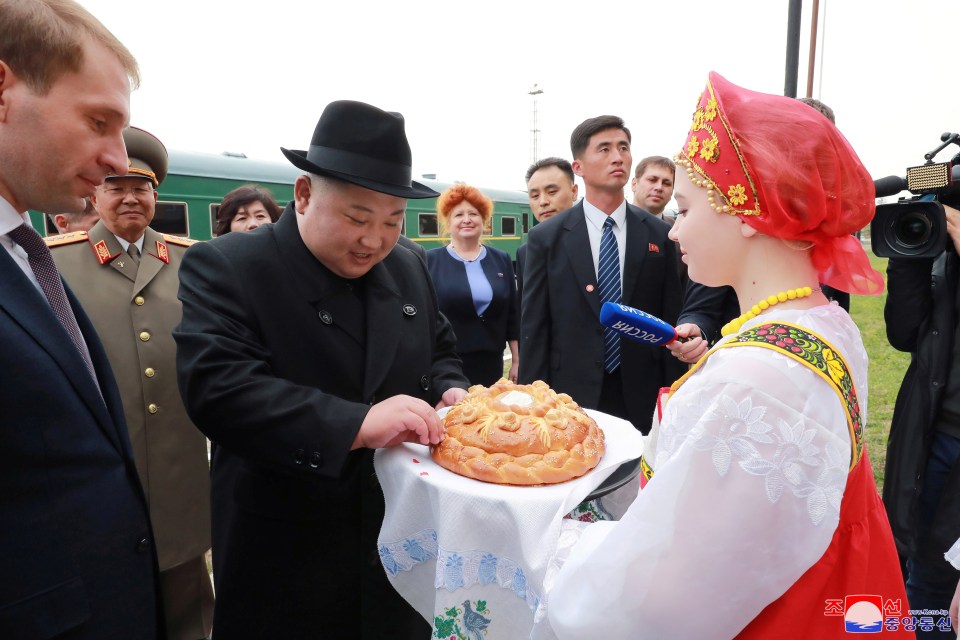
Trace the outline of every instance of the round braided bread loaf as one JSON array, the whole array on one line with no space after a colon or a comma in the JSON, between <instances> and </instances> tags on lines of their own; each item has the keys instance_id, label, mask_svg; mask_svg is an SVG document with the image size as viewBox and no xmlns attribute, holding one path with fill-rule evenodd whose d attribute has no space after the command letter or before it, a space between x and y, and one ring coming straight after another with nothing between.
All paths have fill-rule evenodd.
<instances>
[{"instance_id":1,"label":"round braided bread loaf","mask_svg":"<svg viewBox=\"0 0 960 640\"><path fill-rule=\"evenodd\" d=\"M489 388L478 385L471 387L465 397L448 411L443 420L447 437L430 451L437 464L455 473L487 482L516 485L533 485L559 483L581 476L596 466L604 454L604 435L594 420L589 416L566 394L556 394L545 382L537 381L529 385L516 385L503 378Z\"/></svg>"}]
</instances>

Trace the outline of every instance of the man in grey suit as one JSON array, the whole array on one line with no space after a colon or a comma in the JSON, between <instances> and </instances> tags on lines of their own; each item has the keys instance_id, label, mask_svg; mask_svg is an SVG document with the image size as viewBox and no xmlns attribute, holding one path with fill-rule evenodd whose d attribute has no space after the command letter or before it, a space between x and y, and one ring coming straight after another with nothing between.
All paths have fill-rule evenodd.
<instances>
[{"instance_id":1,"label":"man in grey suit","mask_svg":"<svg viewBox=\"0 0 960 640\"><path fill-rule=\"evenodd\" d=\"M683 366L663 350L608 334L598 321L602 301L611 300L635 307L675 324L682 303L676 244L666 237L670 226L626 202L624 192L632 162L630 133L619 116L600 116L581 123L571 135L572 167L585 183L585 196L582 202L534 227L528 237L524 275L521 329L520 381L525 384L541 378L559 392L566 392L579 404L630 420L641 432L648 432L659 388L670 384L683 373Z\"/></svg>"},{"instance_id":2,"label":"man in grey suit","mask_svg":"<svg viewBox=\"0 0 960 640\"><path fill-rule=\"evenodd\" d=\"M138 81L137 64L127 49L97 20L72 0L0 0L0 373L0 550L0 639L37 640L46 638L152 640L161 634L155 551L146 501L137 476L117 386L96 331L69 288L62 281L45 244L30 224L27 210L82 212L87 198L109 173L126 174L128 165L121 132L129 119L130 80Z\"/></svg>"}]
</instances>

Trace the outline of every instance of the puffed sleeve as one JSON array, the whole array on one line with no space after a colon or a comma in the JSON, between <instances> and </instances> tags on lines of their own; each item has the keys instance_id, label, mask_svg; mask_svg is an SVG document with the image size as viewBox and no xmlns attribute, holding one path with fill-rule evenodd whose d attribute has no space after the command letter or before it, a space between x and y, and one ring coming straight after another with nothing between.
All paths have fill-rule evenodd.
<instances>
[{"instance_id":1,"label":"puffed sleeve","mask_svg":"<svg viewBox=\"0 0 960 640\"><path fill-rule=\"evenodd\" d=\"M743 348L719 353L668 400L654 461L656 473L620 522L588 525L558 574L547 600L549 621L560 639L632 638L637 639L732 638L803 575L825 552L837 527L851 449L844 409L829 385L801 365L768 350Z\"/></svg>"}]
</instances>

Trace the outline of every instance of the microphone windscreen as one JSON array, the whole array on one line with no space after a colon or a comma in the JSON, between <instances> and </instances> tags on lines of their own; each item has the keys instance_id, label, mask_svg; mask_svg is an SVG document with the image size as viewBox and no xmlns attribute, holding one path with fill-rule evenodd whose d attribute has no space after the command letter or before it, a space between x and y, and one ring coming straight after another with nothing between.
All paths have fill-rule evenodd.
<instances>
[{"instance_id":1,"label":"microphone windscreen","mask_svg":"<svg viewBox=\"0 0 960 640\"><path fill-rule=\"evenodd\" d=\"M667 345L677 338L677 332L672 325L654 316L633 307L612 302L605 302L601 307L600 320L603 325L620 333L624 336L651 345Z\"/></svg>"},{"instance_id":2,"label":"microphone windscreen","mask_svg":"<svg viewBox=\"0 0 960 640\"><path fill-rule=\"evenodd\" d=\"M894 195L899 193L907 188L907 183L906 179L899 176L887 176L874 181L876 198Z\"/></svg>"}]
</instances>

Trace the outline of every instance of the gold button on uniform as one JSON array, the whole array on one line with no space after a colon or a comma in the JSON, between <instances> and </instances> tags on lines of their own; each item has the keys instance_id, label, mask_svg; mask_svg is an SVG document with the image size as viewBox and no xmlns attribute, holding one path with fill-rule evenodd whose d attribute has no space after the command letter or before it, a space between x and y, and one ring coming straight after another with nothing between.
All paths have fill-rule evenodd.
<instances>
[{"instance_id":1,"label":"gold button on uniform","mask_svg":"<svg viewBox=\"0 0 960 640\"><path fill-rule=\"evenodd\" d=\"M155 414L157 413L159 409L158 405L152 403L150 404L149 404L147 408L149 413L151 414Z\"/></svg>"},{"instance_id":2,"label":"gold button on uniform","mask_svg":"<svg viewBox=\"0 0 960 640\"><path fill-rule=\"evenodd\" d=\"M140 296L136 296L134 300L134 301L136 305L140 306L144 305L145 301L144 297Z\"/></svg>"},{"instance_id":3,"label":"gold button on uniform","mask_svg":"<svg viewBox=\"0 0 960 640\"><path fill-rule=\"evenodd\" d=\"M145 369L144 373L146 377L151 378L155 376L155 370L152 368L149 368Z\"/></svg>"},{"instance_id":4,"label":"gold button on uniform","mask_svg":"<svg viewBox=\"0 0 960 640\"><path fill-rule=\"evenodd\" d=\"M139 334L139 338L140 340L145 342L150 340L151 336L152 335L148 332L144 331Z\"/></svg>"}]
</instances>

